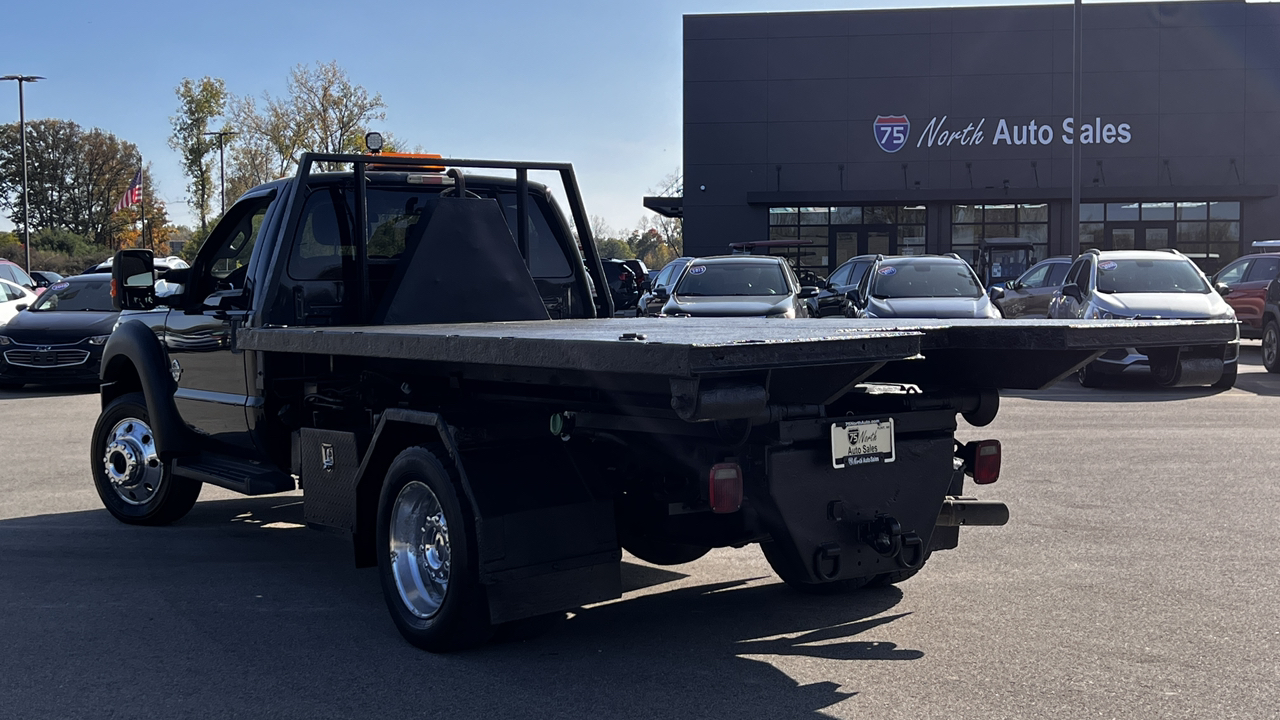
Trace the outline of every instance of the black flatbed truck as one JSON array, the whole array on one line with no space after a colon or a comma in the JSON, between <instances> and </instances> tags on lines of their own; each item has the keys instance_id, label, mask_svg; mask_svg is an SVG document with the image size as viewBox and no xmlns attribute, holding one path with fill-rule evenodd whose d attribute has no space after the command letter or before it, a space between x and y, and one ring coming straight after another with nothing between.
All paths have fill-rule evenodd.
<instances>
[{"instance_id":1,"label":"black flatbed truck","mask_svg":"<svg viewBox=\"0 0 1280 720\"><path fill-rule=\"evenodd\" d=\"M156 298L152 261L146 251L122 251L112 267L122 321L103 351L102 412L94 432L90 462L103 505L125 523L165 524L183 517L206 482L254 496L301 488L307 525L351 536L357 565L377 567L390 613L406 640L432 651L481 643L495 625L618 597L622 548L658 565L688 562L714 548L760 543L770 564L790 586L820 592L902 581L919 570L931 553L957 547L960 525L1003 525L1009 509L965 496L965 477L994 482L1001 452L997 442L956 444L957 416L981 427L995 419L1001 388L1042 389L1112 347L1166 347L1165 357L1203 367L1238 338L1235 324L1223 322L950 321L615 319L570 167L561 165L448 160L440 166L514 169L516 179L474 177L408 157L305 155L297 176L249 192L219 222L190 269L163 276L178 292ZM560 172L581 238L577 244L546 190L526 177L538 168ZM352 166L351 173L311 173L318 163Z\"/></svg>"}]
</instances>

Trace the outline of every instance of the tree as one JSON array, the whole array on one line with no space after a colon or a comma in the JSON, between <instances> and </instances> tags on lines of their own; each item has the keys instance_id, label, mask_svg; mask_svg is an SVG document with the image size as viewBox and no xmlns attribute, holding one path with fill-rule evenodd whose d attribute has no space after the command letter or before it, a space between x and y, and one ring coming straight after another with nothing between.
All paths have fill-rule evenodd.
<instances>
[{"instance_id":1,"label":"tree","mask_svg":"<svg viewBox=\"0 0 1280 720\"><path fill-rule=\"evenodd\" d=\"M683 223L682 218L671 218L656 214L652 214L642 218L639 229L643 232L651 229L656 232L661 241L671 252L672 259L683 255ZM660 180L658 188L650 188L648 193L661 197L671 197L683 195L683 178L678 168Z\"/></svg>"},{"instance_id":2,"label":"tree","mask_svg":"<svg viewBox=\"0 0 1280 720\"><path fill-rule=\"evenodd\" d=\"M184 173L188 179L189 205L201 220L202 227L206 227L213 193L213 162L210 155L217 146L216 138L207 135L213 122L224 114L227 102L227 93L224 80L206 76L197 82L185 77L175 91L179 99L178 113L170 118L173 129L169 142L170 147L181 154Z\"/></svg>"},{"instance_id":3,"label":"tree","mask_svg":"<svg viewBox=\"0 0 1280 720\"><path fill-rule=\"evenodd\" d=\"M252 187L293 172L303 152L339 153L364 151L363 136L373 121L385 119L385 105L381 96L353 83L335 61L315 65L298 65L290 72L286 97L276 98L264 92L260 105L253 97L233 97L229 103L231 124L238 134L233 144L231 179L227 185L240 193ZM337 169L326 165L317 169L326 170Z\"/></svg>"}]
</instances>

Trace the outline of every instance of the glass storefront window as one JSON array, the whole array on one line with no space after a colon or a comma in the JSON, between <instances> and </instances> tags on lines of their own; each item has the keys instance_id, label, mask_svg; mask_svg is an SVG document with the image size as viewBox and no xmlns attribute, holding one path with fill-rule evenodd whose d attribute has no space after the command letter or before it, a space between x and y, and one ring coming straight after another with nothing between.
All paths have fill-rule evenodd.
<instances>
[{"instance_id":1,"label":"glass storefront window","mask_svg":"<svg viewBox=\"0 0 1280 720\"><path fill-rule=\"evenodd\" d=\"M1143 203L1141 206L1141 218L1145 221L1162 220L1174 220L1174 203Z\"/></svg>"},{"instance_id":2,"label":"glass storefront window","mask_svg":"<svg viewBox=\"0 0 1280 720\"><path fill-rule=\"evenodd\" d=\"M981 236L981 225L953 225L952 230L952 245L976 243Z\"/></svg>"},{"instance_id":3,"label":"glass storefront window","mask_svg":"<svg viewBox=\"0 0 1280 720\"><path fill-rule=\"evenodd\" d=\"M1022 205L1018 206L1017 217L1019 223L1048 223L1048 204L1037 204L1035 205Z\"/></svg>"},{"instance_id":4,"label":"glass storefront window","mask_svg":"<svg viewBox=\"0 0 1280 720\"><path fill-rule=\"evenodd\" d=\"M979 255L979 246L975 245L957 245L953 244L951 252L955 253L973 267L977 267Z\"/></svg>"},{"instance_id":5,"label":"glass storefront window","mask_svg":"<svg viewBox=\"0 0 1280 720\"><path fill-rule=\"evenodd\" d=\"M984 209L984 217L983 221L986 223L1015 223L1017 220L1017 206L1011 205L987 205Z\"/></svg>"},{"instance_id":6,"label":"glass storefront window","mask_svg":"<svg viewBox=\"0 0 1280 720\"><path fill-rule=\"evenodd\" d=\"M1182 220L1202 220L1207 219L1207 215L1208 203L1202 202L1181 202L1177 204L1177 219Z\"/></svg>"},{"instance_id":7,"label":"glass storefront window","mask_svg":"<svg viewBox=\"0 0 1280 720\"><path fill-rule=\"evenodd\" d=\"M800 208L799 221L800 225L828 225L828 208L824 207L819 208L809 207Z\"/></svg>"},{"instance_id":8,"label":"glass storefront window","mask_svg":"<svg viewBox=\"0 0 1280 720\"><path fill-rule=\"evenodd\" d=\"M769 240L794 240L798 238L798 229L794 225L789 227L770 227Z\"/></svg>"},{"instance_id":9,"label":"glass storefront window","mask_svg":"<svg viewBox=\"0 0 1280 720\"><path fill-rule=\"evenodd\" d=\"M1177 226L1177 246L1180 248L1190 248L1195 245L1203 245L1207 236L1205 223L1191 222L1179 222Z\"/></svg>"},{"instance_id":10,"label":"glass storefront window","mask_svg":"<svg viewBox=\"0 0 1280 720\"><path fill-rule=\"evenodd\" d=\"M770 226L787 225L794 225L797 221L797 208L770 208Z\"/></svg>"},{"instance_id":11,"label":"glass storefront window","mask_svg":"<svg viewBox=\"0 0 1280 720\"><path fill-rule=\"evenodd\" d=\"M1108 203L1106 206L1106 219L1109 221L1135 221L1139 220L1139 203Z\"/></svg>"},{"instance_id":12,"label":"glass storefront window","mask_svg":"<svg viewBox=\"0 0 1280 720\"><path fill-rule=\"evenodd\" d=\"M832 207L830 211L830 222L834 225L862 224L862 209L859 205L858 207Z\"/></svg>"},{"instance_id":13,"label":"glass storefront window","mask_svg":"<svg viewBox=\"0 0 1280 720\"><path fill-rule=\"evenodd\" d=\"M1080 206L1080 222L1102 222L1105 217L1105 205L1098 203L1082 203Z\"/></svg>"},{"instance_id":14,"label":"glass storefront window","mask_svg":"<svg viewBox=\"0 0 1280 720\"><path fill-rule=\"evenodd\" d=\"M923 206L908 206L899 208L898 218L898 222L904 224L914 224L923 225L927 222L926 215L926 208Z\"/></svg>"},{"instance_id":15,"label":"glass storefront window","mask_svg":"<svg viewBox=\"0 0 1280 720\"><path fill-rule=\"evenodd\" d=\"M1048 237L1048 224L1024 224L1019 226L1019 236L1037 244L1044 244L1047 249Z\"/></svg>"},{"instance_id":16,"label":"glass storefront window","mask_svg":"<svg viewBox=\"0 0 1280 720\"><path fill-rule=\"evenodd\" d=\"M955 205L952 209L952 223L976 223L982 221L981 206L963 205Z\"/></svg>"},{"instance_id":17,"label":"glass storefront window","mask_svg":"<svg viewBox=\"0 0 1280 720\"><path fill-rule=\"evenodd\" d=\"M1212 220L1238 220L1240 217L1240 203L1236 202L1211 202L1209 205L1209 218Z\"/></svg>"},{"instance_id":18,"label":"glass storefront window","mask_svg":"<svg viewBox=\"0 0 1280 720\"><path fill-rule=\"evenodd\" d=\"M896 224L896 207L890 206L872 206L863 208L863 224Z\"/></svg>"}]
</instances>

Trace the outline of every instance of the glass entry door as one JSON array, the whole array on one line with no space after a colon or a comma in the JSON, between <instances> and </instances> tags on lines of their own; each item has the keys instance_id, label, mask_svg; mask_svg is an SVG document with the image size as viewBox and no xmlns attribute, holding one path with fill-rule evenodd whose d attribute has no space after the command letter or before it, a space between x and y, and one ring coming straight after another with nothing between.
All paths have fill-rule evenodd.
<instances>
[{"instance_id":1,"label":"glass entry door","mask_svg":"<svg viewBox=\"0 0 1280 720\"><path fill-rule=\"evenodd\" d=\"M875 254L891 255L897 253L897 240L896 225L831 225L830 230L830 259L828 273L847 260L858 255Z\"/></svg>"},{"instance_id":2,"label":"glass entry door","mask_svg":"<svg viewBox=\"0 0 1280 720\"><path fill-rule=\"evenodd\" d=\"M1105 235L1103 250L1152 250L1173 247L1174 231L1173 223L1160 223L1140 222L1138 223L1124 223L1108 224Z\"/></svg>"}]
</instances>

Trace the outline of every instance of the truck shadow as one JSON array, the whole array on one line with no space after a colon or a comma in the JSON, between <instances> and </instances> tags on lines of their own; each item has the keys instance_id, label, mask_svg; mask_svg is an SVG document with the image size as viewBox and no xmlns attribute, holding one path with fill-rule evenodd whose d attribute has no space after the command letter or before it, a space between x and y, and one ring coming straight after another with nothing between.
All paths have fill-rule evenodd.
<instances>
[{"instance_id":1,"label":"truck shadow","mask_svg":"<svg viewBox=\"0 0 1280 720\"><path fill-rule=\"evenodd\" d=\"M455 655L435 656L403 643L387 616L374 570L354 570L346 540L303 529L299 499L285 496L202 502L182 523L165 529L121 526L102 510L0 520L0 605L8 610L0 616L0 677L7 678L6 703L23 717L101 716L120 709L156 717L281 716L336 717L417 716L430 707L433 716L610 717L696 716L818 718L820 711L857 694L834 680L857 673L845 663L917 660L924 653L858 637L906 615L888 613L903 597L895 587L837 597L808 597L756 577L693 585L685 573L625 562L623 598L568 614L534 632ZM144 666L163 680L139 697L139 688L118 681L120 668ZM832 680L798 682L777 666L802 668L804 678L830 667Z\"/></svg>"}]
</instances>

